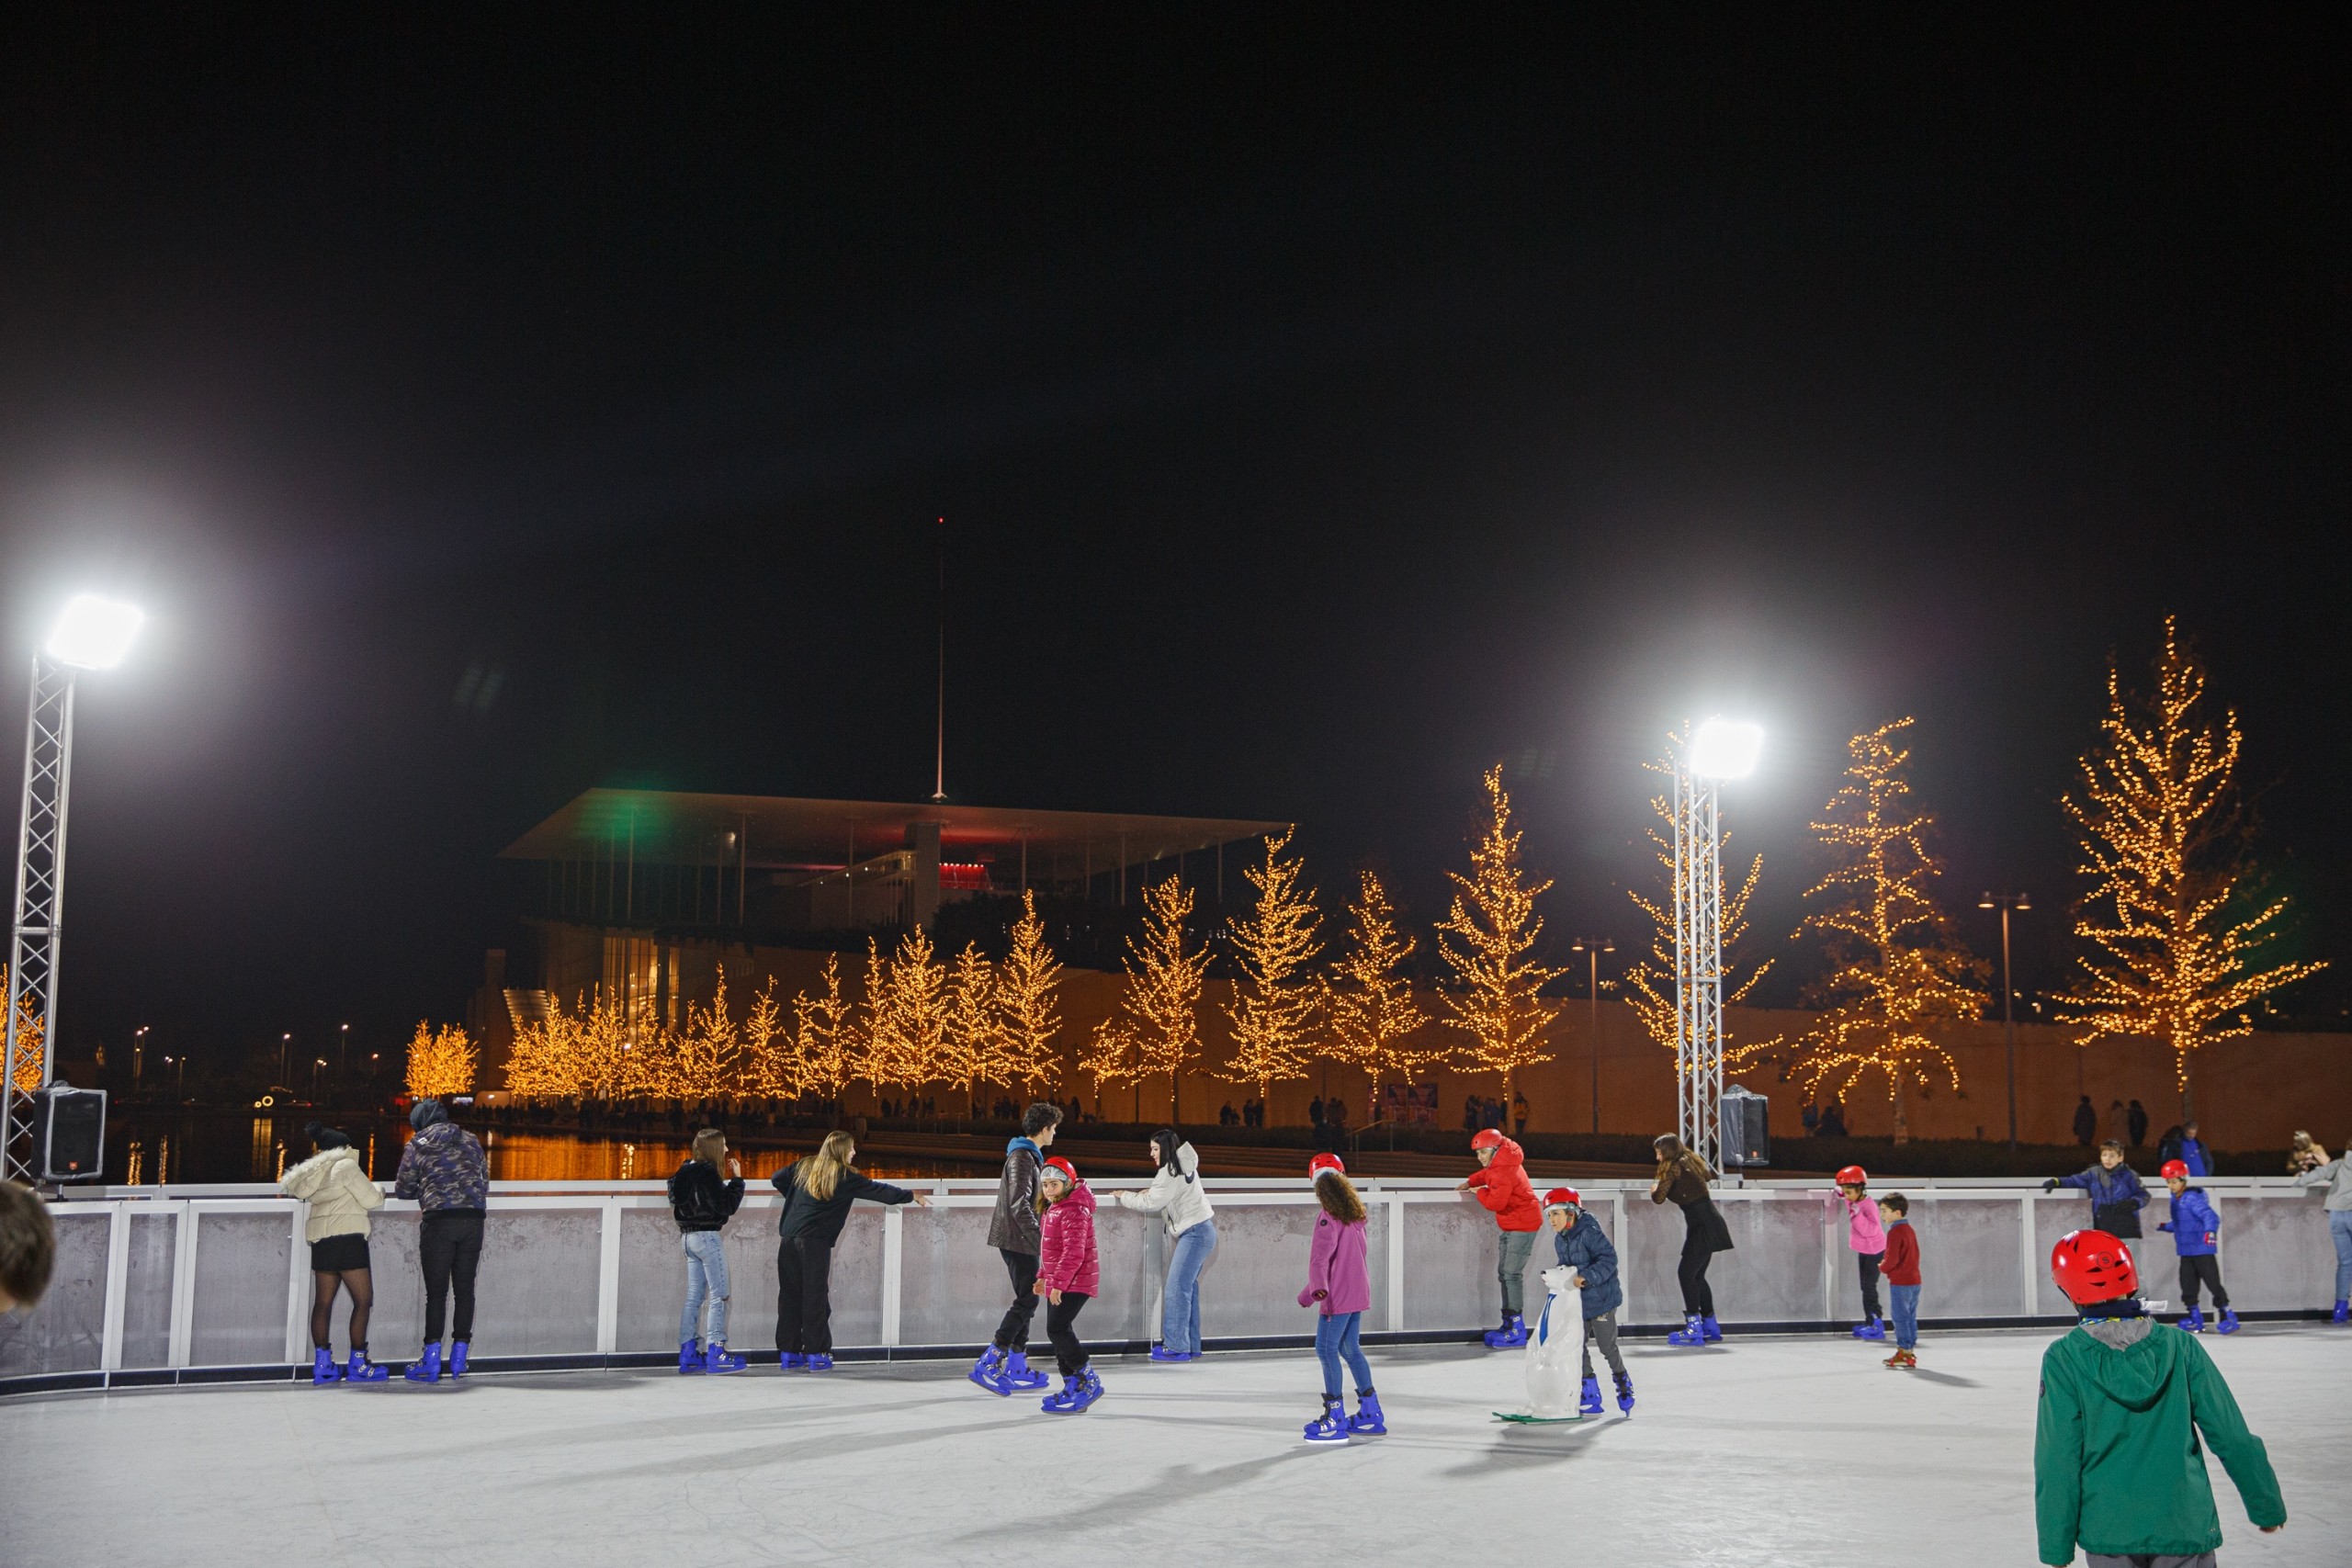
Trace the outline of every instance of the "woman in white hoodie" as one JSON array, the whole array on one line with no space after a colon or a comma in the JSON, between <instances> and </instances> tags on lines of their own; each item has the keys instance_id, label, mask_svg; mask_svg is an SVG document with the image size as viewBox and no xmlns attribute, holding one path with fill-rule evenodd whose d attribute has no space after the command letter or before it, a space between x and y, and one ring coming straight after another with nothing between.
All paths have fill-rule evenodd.
<instances>
[{"instance_id":1,"label":"woman in white hoodie","mask_svg":"<svg viewBox=\"0 0 2352 1568\"><path fill-rule=\"evenodd\" d=\"M1149 1353L1155 1362L1181 1362L1198 1359L1202 1350L1198 1279L1217 1240L1212 1209L1199 1178L1199 1160L1193 1147L1170 1128L1154 1133L1148 1147L1156 1169L1151 1186L1141 1193L1120 1190L1114 1194L1119 1208L1161 1214L1170 1241L1168 1270L1163 1298L1162 1342Z\"/></svg>"},{"instance_id":2,"label":"woman in white hoodie","mask_svg":"<svg viewBox=\"0 0 2352 1568\"><path fill-rule=\"evenodd\" d=\"M280 1185L285 1194L310 1203L306 1235L311 1247L314 1290L311 1325L314 1345L313 1384L323 1385L344 1381L365 1383L384 1381L389 1371L370 1360L366 1345L373 1297L368 1240L371 1212L383 1204L384 1195L361 1167L347 1135L314 1122L305 1127L316 1153L284 1174ZM332 1310L339 1290L350 1293L352 1303L349 1324L350 1358L346 1368L337 1369L332 1350Z\"/></svg>"}]
</instances>

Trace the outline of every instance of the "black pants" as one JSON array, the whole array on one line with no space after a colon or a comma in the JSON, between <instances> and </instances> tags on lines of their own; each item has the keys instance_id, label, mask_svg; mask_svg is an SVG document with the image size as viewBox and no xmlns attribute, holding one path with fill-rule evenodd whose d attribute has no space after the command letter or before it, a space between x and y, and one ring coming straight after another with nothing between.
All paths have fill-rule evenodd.
<instances>
[{"instance_id":1,"label":"black pants","mask_svg":"<svg viewBox=\"0 0 2352 1568\"><path fill-rule=\"evenodd\" d=\"M782 1240L778 1250L777 1343L780 1354L831 1354L832 1348L830 1327L830 1266L831 1243L804 1235Z\"/></svg>"},{"instance_id":2,"label":"black pants","mask_svg":"<svg viewBox=\"0 0 2352 1568\"><path fill-rule=\"evenodd\" d=\"M1691 1235L1687 1237L1678 1269L1678 1279L1680 1285L1686 1314L1714 1315L1714 1300L1705 1276L1713 1253L1705 1237Z\"/></svg>"},{"instance_id":3,"label":"black pants","mask_svg":"<svg viewBox=\"0 0 2352 1568\"><path fill-rule=\"evenodd\" d=\"M1049 1304L1047 1310L1047 1334L1056 1352L1057 1369L1065 1377L1074 1375L1087 1365L1089 1358L1074 1330L1074 1319L1091 1298L1086 1293L1065 1291L1060 1301Z\"/></svg>"},{"instance_id":4,"label":"black pants","mask_svg":"<svg viewBox=\"0 0 2352 1568\"><path fill-rule=\"evenodd\" d=\"M2191 1311L2199 1306L2200 1281L2209 1288L2217 1309L2227 1309L2230 1298L2222 1284L2218 1258L2215 1254L2181 1256L2178 1260L2180 1286L2185 1304Z\"/></svg>"},{"instance_id":5,"label":"black pants","mask_svg":"<svg viewBox=\"0 0 2352 1568\"><path fill-rule=\"evenodd\" d=\"M1012 1284L1013 1300L992 1339L996 1348L1026 1353L1038 1299L1033 1292L1039 1264L1036 1255L1004 1249L999 1249Z\"/></svg>"},{"instance_id":6,"label":"black pants","mask_svg":"<svg viewBox=\"0 0 2352 1568\"><path fill-rule=\"evenodd\" d=\"M1883 1317L1879 1290L1879 1281L1883 1252L1857 1254L1861 1299L1866 1320Z\"/></svg>"},{"instance_id":7,"label":"black pants","mask_svg":"<svg viewBox=\"0 0 2352 1568\"><path fill-rule=\"evenodd\" d=\"M484 1235L484 1213L478 1210L436 1210L424 1214L421 1226L420 1259L425 1285L424 1344L440 1343L444 1336L445 1301L454 1284L456 1313L449 1337L469 1343L472 1333L476 1277Z\"/></svg>"}]
</instances>

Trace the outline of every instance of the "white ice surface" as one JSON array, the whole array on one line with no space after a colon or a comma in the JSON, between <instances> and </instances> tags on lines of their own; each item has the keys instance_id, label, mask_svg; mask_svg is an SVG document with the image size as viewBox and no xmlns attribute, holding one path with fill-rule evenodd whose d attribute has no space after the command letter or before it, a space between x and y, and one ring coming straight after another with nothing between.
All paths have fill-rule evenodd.
<instances>
[{"instance_id":1,"label":"white ice surface","mask_svg":"<svg viewBox=\"0 0 2352 1568\"><path fill-rule=\"evenodd\" d=\"M944 1364L853 1365L818 1379L765 1369L713 1382L665 1373L481 1376L460 1387L244 1387L74 1395L0 1403L0 1562L15 1568L337 1564L704 1568L749 1563L1319 1565L1362 1563L1980 1568L2034 1562L2030 1459L2040 1332L1929 1337L1917 1374L1883 1371L1883 1348L1821 1338L1738 1339L1702 1353L1629 1342L1638 1410L1571 1427L1506 1427L1490 1416L1524 1398L1521 1355L1446 1348L1371 1352L1394 1435L1333 1449L1298 1441L1320 1382L1310 1353L1229 1355L1179 1368L1106 1359L1107 1398L1080 1417L1045 1416L1032 1398L995 1399ZM2352 1331L2261 1325L2211 1346L2280 1472L2291 1520L2279 1536L2257 1535L2217 1463L2227 1567L2352 1564Z\"/></svg>"}]
</instances>

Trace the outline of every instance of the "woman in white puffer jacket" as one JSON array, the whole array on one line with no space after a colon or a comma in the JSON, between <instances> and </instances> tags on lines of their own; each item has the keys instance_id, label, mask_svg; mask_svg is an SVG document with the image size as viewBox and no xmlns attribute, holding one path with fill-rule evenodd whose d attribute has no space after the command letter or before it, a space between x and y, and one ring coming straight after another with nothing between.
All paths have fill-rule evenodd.
<instances>
[{"instance_id":1,"label":"woman in white puffer jacket","mask_svg":"<svg viewBox=\"0 0 2352 1568\"><path fill-rule=\"evenodd\" d=\"M311 1324L314 1344L313 1383L321 1386L342 1381L364 1383L384 1381L388 1371L371 1360L367 1348L373 1292L369 1251L370 1213L384 1203L383 1193L368 1177L347 1135L312 1121L305 1129L316 1151L310 1158L286 1171L279 1185L283 1193L310 1204L305 1234L311 1247L314 1290ZM348 1366L337 1368L331 1347L333 1305L339 1290L351 1295Z\"/></svg>"},{"instance_id":2,"label":"woman in white puffer jacket","mask_svg":"<svg viewBox=\"0 0 2352 1568\"><path fill-rule=\"evenodd\" d=\"M1156 1169L1152 1184L1143 1192L1118 1191L1114 1195L1120 1209L1161 1214L1170 1241L1161 1342L1151 1350L1151 1360L1166 1363L1197 1359L1201 1353L1199 1278L1217 1240L1212 1209L1199 1177L1197 1152L1171 1128L1154 1133L1148 1147Z\"/></svg>"}]
</instances>

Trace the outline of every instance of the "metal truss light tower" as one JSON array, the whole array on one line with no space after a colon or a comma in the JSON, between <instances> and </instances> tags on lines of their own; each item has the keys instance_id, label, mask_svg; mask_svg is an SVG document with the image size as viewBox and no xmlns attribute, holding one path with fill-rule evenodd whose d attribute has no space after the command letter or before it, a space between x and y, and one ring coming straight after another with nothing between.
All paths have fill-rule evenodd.
<instances>
[{"instance_id":1,"label":"metal truss light tower","mask_svg":"<svg viewBox=\"0 0 2352 1568\"><path fill-rule=\"evenodd\" d=\"M1683 1143L1715 1169L1721 1171L1724 1062L1721 931L1722 889L1718 788L1721 780L1752 773L1761 750L1762 731L1757 725L1711 718L1698 726L1675 773L1674 817L1675 845L1674 899L1677 976L1678 1132Z\"/></svg>"},{"instance_id":2,"label":"metal truss light tower","mask_svg":"<svg viewBox=\"0 0 2352 1568\"><path fill-rule=\"evenodd\" d=\"M57 1036L57 995L75 679L80 671L111 668L125 657L145 617L130 605L83 593L67 604L47 642L33 657L14 917L8 961L5 1049L0 1060L0 1177L28 1182L33 1178L29 1093L18 1090L19 1059L28 1043L20 1037L24 1023L40 1025L40 1066L34 1088L51 1078Z\"/></svg>"}]
</instances>

